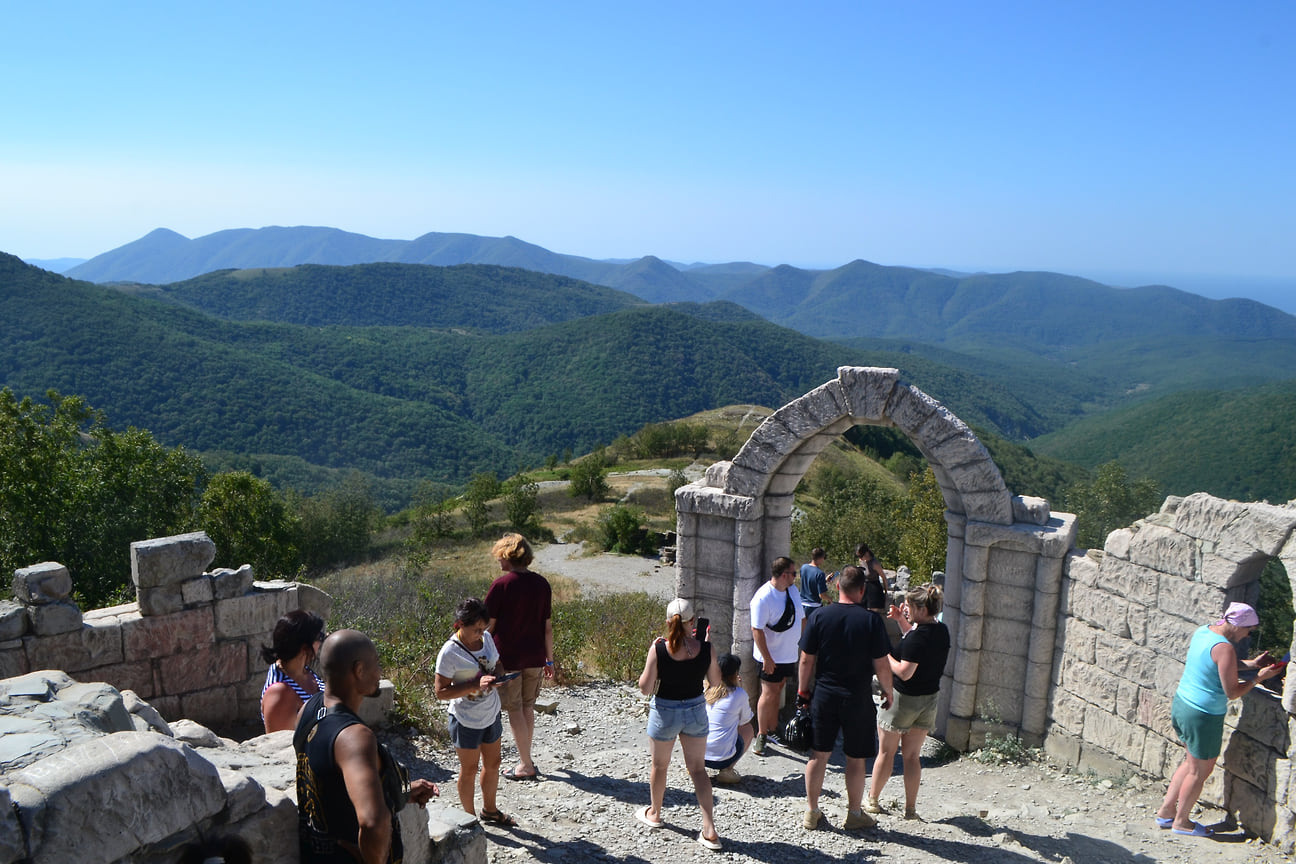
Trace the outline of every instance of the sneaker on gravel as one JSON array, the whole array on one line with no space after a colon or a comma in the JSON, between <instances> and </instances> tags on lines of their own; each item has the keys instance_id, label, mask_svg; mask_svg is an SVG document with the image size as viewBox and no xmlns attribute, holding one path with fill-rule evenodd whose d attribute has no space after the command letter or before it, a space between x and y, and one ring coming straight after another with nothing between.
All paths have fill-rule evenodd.
<instances>
[{"instance_id":1,"label":"sneaker on gravel","mask_svg":"<svg viewBox=\"0 0 1296 864\"><path fill-rule=\"evenodd\" d=\"M817 827L822 816L821 810L817 809L806 811L803 817L803 827L807 830L815 830Z\"/></svg>"},{"instance_id":2,"label":"sneaker on gravel","mask_svg":"<svg viewBox=\"0 0 1296 864\"><path fill-rule=\"evenodd\" d=\"M743 778L741 774L731 767L727 767L719 770L715 777L715 781L722 784L735 784L741 782Z\"/></svg>"},{"instance_id":3,"label":"sneaker on gravel","mask_svg":"<svg viewBox=\"0 0 1296 864\"><path fill-rule=\"evenodd\" d=\"M863 811L870 814L882 814L884 811L877 798L867 797L863 805Z\"/></svg>"},{"instance_id":4,"label":"sneaker on gravel","mask_svg":"<svg viewBox=\"0 0 1296 864\"><path fill-rule=\"evenodd\" d=\"M851 811L847 816L843 824L843 830L854 830L872 828L876 826L877 822L872 816L863 812L856 813Z\"/></svg>"},{"instance_id":5,"label":"sneaker on gravel","mask_svg":"<svg viewBox=\"0 0 1296 864\"><path fill-rule=\"evenodd\" d=\"M764 757L766 754L766 740L767 736L762 733L756 735L753 741L752 747L752 751L755 755Z\"/></svg>"},{"instance_id":6,"label":"sneaker on gravel","mask_svg":"<svg viewBox=\"0 0 1296 864\"><path fill-rule=\"evenodd\" d=\"M767 746L773 746L782 748L786 748L787 746L775 732L765 733L765 742Z\"/></svg>"}]
</instances>

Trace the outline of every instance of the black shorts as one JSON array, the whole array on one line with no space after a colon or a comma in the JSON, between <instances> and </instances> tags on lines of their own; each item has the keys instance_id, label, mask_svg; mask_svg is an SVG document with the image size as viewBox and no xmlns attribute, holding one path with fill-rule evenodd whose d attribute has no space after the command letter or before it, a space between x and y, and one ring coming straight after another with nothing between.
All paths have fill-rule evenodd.
<instances>
[{"instance_id":1,"label":"black shorts","mask_svg":"<svg viewBox=\"0 0 1296 864\"><path fill-rule=\"evenodd\" d=\"M798 663L794 662L787 663L775 664L775 669L773 673L767 675L763 670L763 665L758 677L762 681L773 683L782 683L788 678L796 679L798 675Z\"/></svg>"},{"instance_id":2,"label":"black shorts","mask_svg":"<svg viewBox=\"0 0 1296 864\"><path fill-rule=\"evenodd\" d=\"M869 692L862 697L845 696L824 692L824 688L818 687L814 692L811 703L812 733L811 749L820 752L831 752L835 747L838 731L842 733L844 754L849 758L871 758L877 755L876 718L876 708Z\"/></svg>"}]
</instances>

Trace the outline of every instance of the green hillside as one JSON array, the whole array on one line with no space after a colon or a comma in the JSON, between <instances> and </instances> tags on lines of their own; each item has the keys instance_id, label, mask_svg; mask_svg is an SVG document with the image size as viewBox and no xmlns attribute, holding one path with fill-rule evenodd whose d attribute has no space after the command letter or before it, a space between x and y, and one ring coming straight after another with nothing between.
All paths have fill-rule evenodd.
<instances>
[{"instance_id":1,"label":"green hillside","mask_svg":"<svg viewBox=\"0 0 1296 864\"><path fill-rule=\"evenodd\" d=\"M1040 453L1092 467L1117 458L1131 475L1155 478L1166 494L1189 494L1198 490L1237 500L1267 500L1280 504L1296 497L1296 380L1231 391L1186 391L1107 414L1087 418L1031 443L1032 448Z\"/></svg>"},{"instance_id":2,"label":"green hillside","mask_svg":"<svg viewBox=\"0 0 1296 864\"><path fill-rule=\"evenodd\" d=\"M476 332L512 332L643 304L636 296L564 277L513 268L484 265L441 267L408 264L378 263L340 267L308 265L287 268L220 271L158 288L156 295L232 320L281 322L314 326L336 325L363 326L373 325L460 328Z\"/></svg>"}]
</instances>

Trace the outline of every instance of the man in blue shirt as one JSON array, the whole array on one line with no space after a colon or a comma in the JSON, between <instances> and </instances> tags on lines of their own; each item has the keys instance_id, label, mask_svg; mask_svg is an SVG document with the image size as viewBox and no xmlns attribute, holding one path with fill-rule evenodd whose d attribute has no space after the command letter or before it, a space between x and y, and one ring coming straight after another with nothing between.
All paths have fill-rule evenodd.
<instances>
[{"instance_id":1,"label":"man in blue shirt","mask_svg":"<svg viewBox=\"0 0 1296 864\"><path fill-rule=\"evenodd\" d=\"M828 579L823 567L827 552L822 548L817 547L812 550L810 563L803 564L800 569L800 592L806 617L809 618L811 611L833 602L828 590Z\"/></svg>"}]
</instances>

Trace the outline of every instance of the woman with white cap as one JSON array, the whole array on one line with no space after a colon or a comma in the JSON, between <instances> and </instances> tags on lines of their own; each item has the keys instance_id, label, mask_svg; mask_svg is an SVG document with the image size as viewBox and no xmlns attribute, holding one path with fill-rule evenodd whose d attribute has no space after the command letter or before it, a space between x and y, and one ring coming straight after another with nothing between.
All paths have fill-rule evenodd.
<instances>
[{"instance_id":1,"label":"woman with white cap","mask_svg":"<svg viewBox=\"0 0 1296 864\"><path fill-rule=\"evenodd\" d=\"M692 779L702 814L702 829L696 841L707 849L718 851L722 848L713 820L713 794L705 763L705 753L709 727L703 684L719 685L721 677L710 643L693 636L694 612L689 600L677 598L668 605L665 635L655 640L649 651L638 684L643 695L652 695L647 732L651 742L650 804L636 811L636 819L651 828L664 828L662 812L668 766L675 739L679 739L687 771Z\"/></svg>"},{"instance_id":2,"label":"woman with white cap","mask_svg":"<svg viewBox=\"0 0 1296 864\"><path fill-rule=\"evenodd\" d=\"M1213 830L1191 819L1191 813L1221 751L1224 720L1228 700L1240 697L1263 681L1280 674L1281 666L1271 665L1267 655L1239 662L1234 644L1244 639L1260 623L1256 611L1246 603L1233 602L1221 619L1196 630L1189 644L1184 672L1173 700L1171 716L1173 728L1186 748L1185 758L1173 775L1167 793L1156 815L1158 827L1191 836L1209 836ZM1239 681L1239 666L1259 670L1253 680Z\"/></svg>"}]
</instances>

